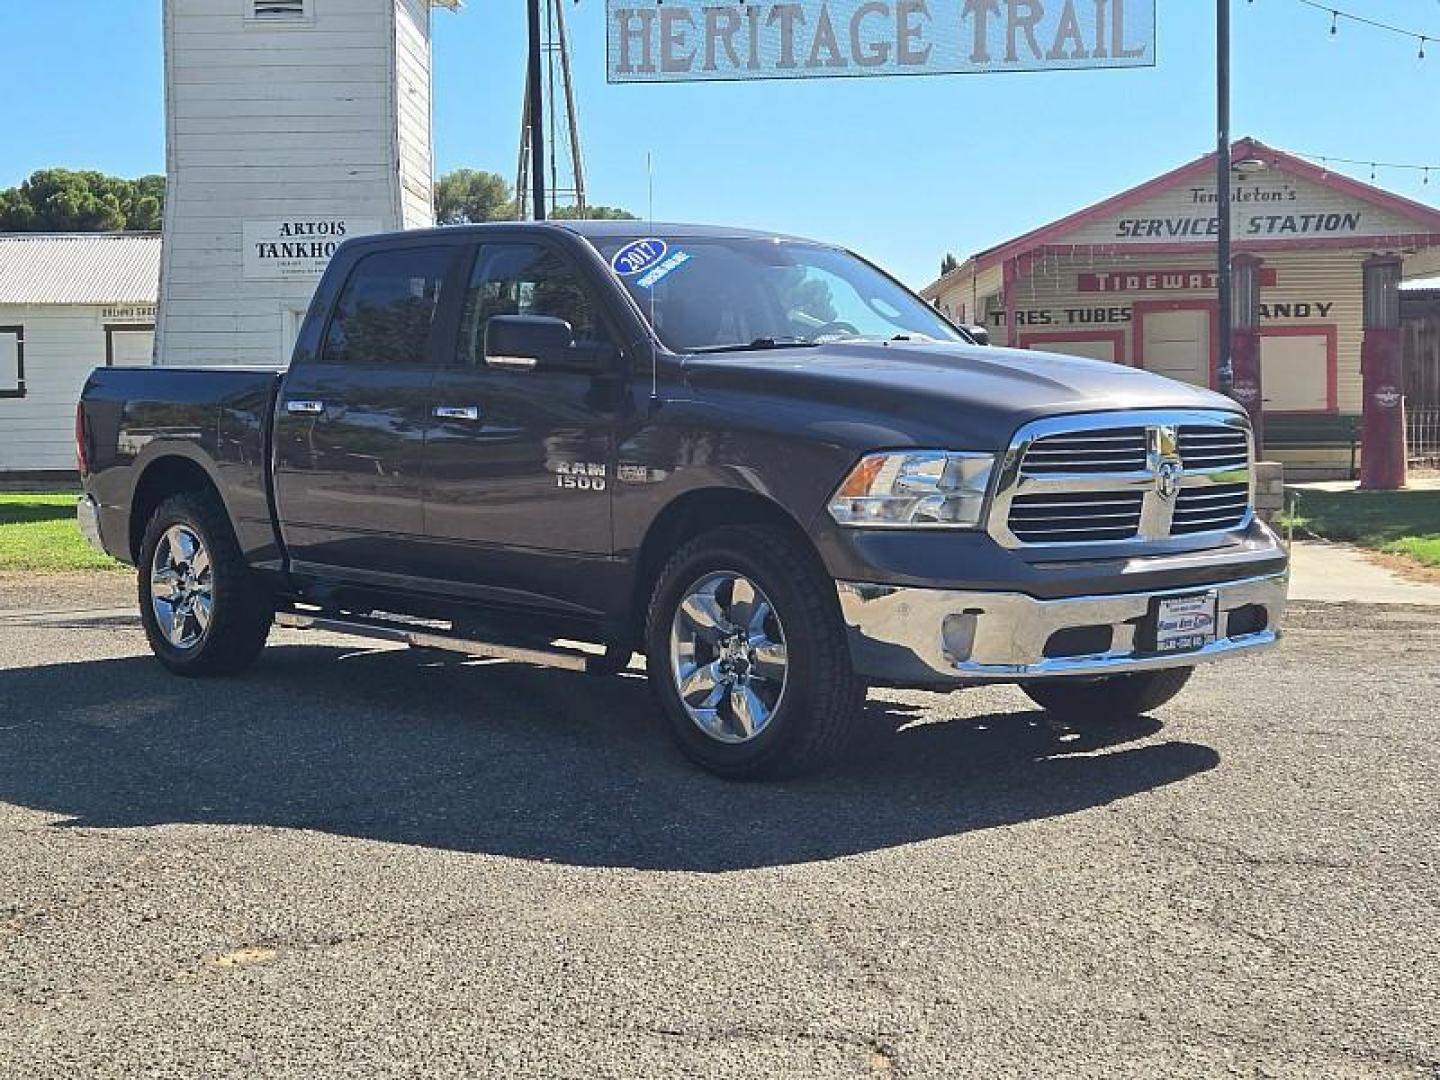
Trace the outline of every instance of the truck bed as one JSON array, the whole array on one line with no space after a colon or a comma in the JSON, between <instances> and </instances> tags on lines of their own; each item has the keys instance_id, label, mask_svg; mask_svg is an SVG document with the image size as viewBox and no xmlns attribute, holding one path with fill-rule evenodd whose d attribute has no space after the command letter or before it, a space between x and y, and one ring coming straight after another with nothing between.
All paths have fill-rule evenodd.
<instances>
[{"instance_id":1,"label":"truck bed","mask_svg":"<svg viewBox=\"0 0 1440 1080\"><path fill-rule=\"evenodd\" d=\"M252 555L275 546L266 478L267 432L281 372L280 367L179 367L147 366L101 368L91 373L82 394L84 448L91 476L89 489L97 504L113 556L131 562L135 554L126 540L134 540L128 520L137 501L136 481L152 458L178 454L205 471L225 501L243 548Z\"/></svg>"}]
</instances>

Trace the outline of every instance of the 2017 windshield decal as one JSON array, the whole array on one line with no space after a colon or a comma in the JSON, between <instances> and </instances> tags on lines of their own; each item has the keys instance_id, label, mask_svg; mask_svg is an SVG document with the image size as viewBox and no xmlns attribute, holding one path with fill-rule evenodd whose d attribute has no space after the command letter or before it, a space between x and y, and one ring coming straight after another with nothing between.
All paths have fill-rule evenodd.
<instances>
[{"instance_id":1,"label":"2017 windshield decal","mask_svg":"<svg viewBox=\"0 0 1440 1080\"><path fill-rule=\"evenodd\" d=\"M636 281L636 285L642 288L648 289L652 288L660 281L692 258L689 254L676 248L658 265L641 276Z\"/></svg>"},{"instance_id":2,"label":"2017 windshield decal","mask_svg":"<svg viewBox=\"0 0 1440 1080\"><path fill-rule=\"evenodd\" d=\"M668 250L668 246L665 241L657 238L644 238L627 244L615 253L611 260L612 269L622 276L632 276L643 272L659 263L665 256Z\"/></svg>"}]
</instances>

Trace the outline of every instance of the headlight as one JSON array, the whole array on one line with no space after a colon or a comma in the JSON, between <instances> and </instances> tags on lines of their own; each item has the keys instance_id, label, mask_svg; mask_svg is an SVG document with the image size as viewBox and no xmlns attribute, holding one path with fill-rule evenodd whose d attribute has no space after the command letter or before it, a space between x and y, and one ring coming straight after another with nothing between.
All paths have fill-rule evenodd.
<instances>
[{"instance_id":1,"label":"headlight","mask_svg":"<svg viewBox=\"0 0 1440 1080\"><path fill-rule=\"evenodd\" d=\"M927 450L871 453L860 460L837 489L829 504L829 513L840 525L865 527L930 528L972 528L979 525L994 461L993 454Z\"/></svg>"}]
</instances>

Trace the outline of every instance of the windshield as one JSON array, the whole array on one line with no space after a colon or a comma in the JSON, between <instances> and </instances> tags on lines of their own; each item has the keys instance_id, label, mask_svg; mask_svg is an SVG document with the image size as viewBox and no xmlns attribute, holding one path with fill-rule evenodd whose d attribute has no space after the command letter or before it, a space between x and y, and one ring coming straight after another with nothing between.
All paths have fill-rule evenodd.
<instances>
[{"instance_id":1,"label":"windshield","mask_svg":"<svg viewBox=\"0 0 1440 1080\"><path fill-rule=\"evenodd\" d=\"M674 352L719 351L804 346L836 341L934 340L954 342L966 339L925 303L873 267L845 251L810 243L754 238L677 237L661 235L591 238L595 245L645 313L661 341Z\"/></svg>"}]
</instances>

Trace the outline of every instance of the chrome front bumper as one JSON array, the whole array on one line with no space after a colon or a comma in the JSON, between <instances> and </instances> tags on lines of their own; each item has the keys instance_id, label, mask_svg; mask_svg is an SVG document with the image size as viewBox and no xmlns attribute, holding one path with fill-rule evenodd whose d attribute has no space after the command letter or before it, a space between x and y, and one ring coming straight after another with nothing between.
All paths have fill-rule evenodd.
<instances>
[{"instance_id":1,"label":"chrome front bumper","mask_svg":"<svg viewBox=\"0 0 1440 1080\"><path fill-rule=\"evenodd\" d=\"M92 497L88 495L82 495L77 502L77 520L80 532L89 545L102 555L107 554L100 536L98 513L98 506Z\"/></svg>"},{"instance_id":2,"label":"chrome front bumper","mask_svg":"<svg viewBox=\"0 0 1440 1080\"><path fill-rule=\"evenodd\" d=\"M1212 585L1150 592L1040 600L1021 593L950 591L841 582L837 585L853 663L859 674L876 682L912 686L1017 681L1066 676L1095 676L1192 665L1265 649L1278 641L1287 592L1288 572ZM1158 654L1143 652L1136 639L1154 598L1198 593L1215 592L1218 600L1218 636L1211 644L1189 652ZM1061 631L1103 635L1102 627L1110 627L1109 647L1101 651L1073 655L1055 635ZM1244 632L1231 632L1230 615L1248 609L1236 618Z\"/></svg>"}]
</instances>

